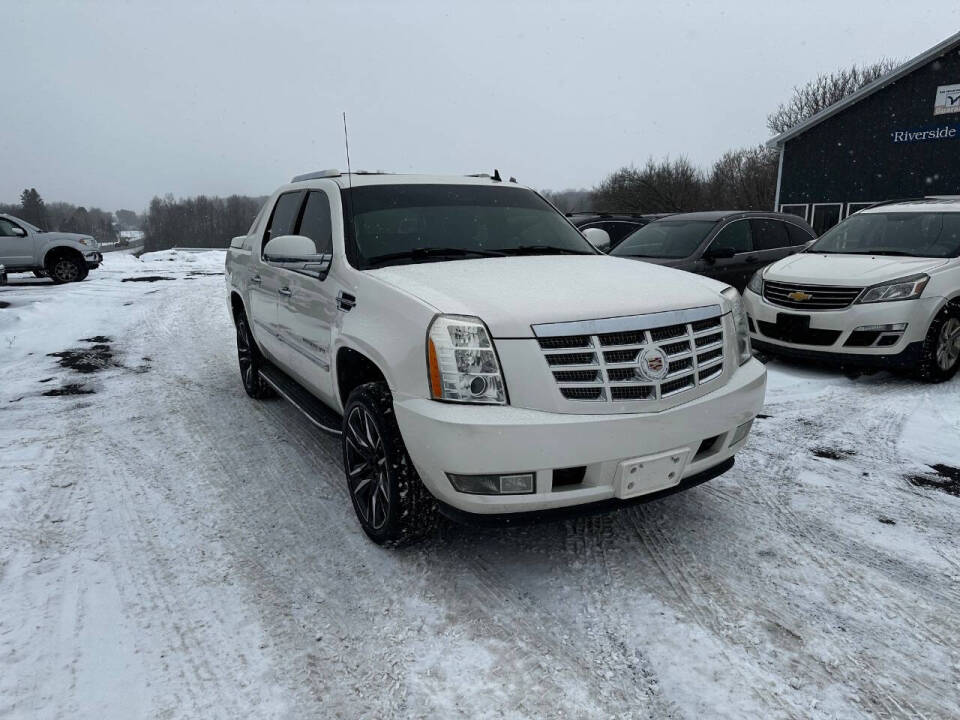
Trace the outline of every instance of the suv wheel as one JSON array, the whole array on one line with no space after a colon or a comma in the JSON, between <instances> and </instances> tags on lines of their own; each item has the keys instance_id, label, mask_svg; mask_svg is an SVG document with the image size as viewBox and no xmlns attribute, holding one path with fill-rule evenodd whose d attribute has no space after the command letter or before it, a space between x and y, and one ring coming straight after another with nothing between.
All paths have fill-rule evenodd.
<instances>
[{"instance_id":1,"label":"suv wheel","mask_svg":"<svg viewBox=\"0 0 960 720\"><path fill-rule=\"evenodd\" d=\"M48 275L55 283L59 284L75 282L83 279L85 267L81 261L68 255L61 255L53 259L47 270Z\"/></svg>"},{"instance_id":2,"label":"suv wheel","mask_svg":"<svg viewBox=\"0 0 960 720\"><path fill-rule=\"evenodd\" d=\"M237 335L238 358L242 382L247 395L256 399L263 399L274 396L273 389L265 383L260 374L260 370L263 366L264 360L254 340L243 310L239 310L236 314L235 320Z\"/></svg>"},{"instance_id":3,"label":"suv wheel","mask_svg":"<svg viewBox=\"0 0 960 720\"><path fill-rule=\"evenodd\" d=\"M932 382L943 382L954 376L960 367L960 308L948 304L935 318L931 325L921 351L919 375L922 379Z\"/></svg>"},{"instance_id":4,"label":"suv wheel","mask_svg":"<svg viewBox=\"0 0 960 720\"><path fill-rule=\"evenodd\" d=\"M350 495L357 516L364 531L375 543L396 547L420 539L436 526L436 503L421 481L406 450L394 413L391 393L385 383L367 383L351 391L344 413L342 440L343 463Z\"/></svg>"}]
</instances>

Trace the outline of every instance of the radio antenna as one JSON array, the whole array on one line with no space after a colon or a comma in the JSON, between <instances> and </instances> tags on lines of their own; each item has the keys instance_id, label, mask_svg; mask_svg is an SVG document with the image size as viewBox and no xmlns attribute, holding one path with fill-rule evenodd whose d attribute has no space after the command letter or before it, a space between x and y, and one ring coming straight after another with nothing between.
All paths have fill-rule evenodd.
<instances>
[{"instance_id":1,"label":"radio antenna","mask_svg":"<svg viewBox=\"0 0 960 720\"><path fill-rule=\"evenodd\" d=\"M346 115L345 110L342 114L343 120L344 133L346 157L348 174L348 183L352 194L352 175L349 150L349 142Z\"/></svg>"}]
</instances>

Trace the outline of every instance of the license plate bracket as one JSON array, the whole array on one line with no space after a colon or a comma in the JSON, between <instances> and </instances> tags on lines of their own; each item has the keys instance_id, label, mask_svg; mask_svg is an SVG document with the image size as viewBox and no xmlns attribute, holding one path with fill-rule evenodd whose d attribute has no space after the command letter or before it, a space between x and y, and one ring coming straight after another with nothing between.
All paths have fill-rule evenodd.
<instances>
[{"instance_id":1,"label":"license plate bracket","mask_svg":"<svg viewBox=\"0 0 960 720\"><path fill-rule=\"evenodd\" d=\"M670 451L623 461L618 467L614 484L616 498L624 499L659 491L676 485L681 481L685 467L690 456L690 448L679 448Z\"/></svg>"},{"instance_id":2,"label":"license plate bracket","mask_svg":"<svg viewBox=\"0 0 960 720\"><path fill-rule=\"evenodd\" d=\"M785 313L777 313L776 325L780 335L783 339L788 340L799 335L805 334L809 331L811 318L809 315L804 315Z\"/></svg>"}]
</instances>

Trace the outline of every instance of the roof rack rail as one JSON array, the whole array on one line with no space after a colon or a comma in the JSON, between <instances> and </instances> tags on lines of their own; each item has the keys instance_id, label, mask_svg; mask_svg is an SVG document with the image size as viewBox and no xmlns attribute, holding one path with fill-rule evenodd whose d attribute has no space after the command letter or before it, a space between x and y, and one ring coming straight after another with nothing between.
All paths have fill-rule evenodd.
<instances>
[{"instance_id":1,"label":"roof rack rail","mask_svg":"<svg viewBox=\"0 0 960 720\"><path fill-rule=\"evenodd\" d=\"M321 170L298 175L293 177L291 181L292 183L315 179L338 177L343 173L336 169L327 169L325 170Z\"/></svg>"}]
</instances>

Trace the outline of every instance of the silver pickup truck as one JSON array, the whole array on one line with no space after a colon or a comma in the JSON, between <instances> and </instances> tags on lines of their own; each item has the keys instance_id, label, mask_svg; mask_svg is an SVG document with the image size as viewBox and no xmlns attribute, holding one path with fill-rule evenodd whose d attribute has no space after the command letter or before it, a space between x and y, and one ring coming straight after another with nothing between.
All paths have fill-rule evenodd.
<instances>
[{"instance_id":1,"label":"silver pickup truck","mask_svg":"<svg viewBox=\"0 0 960 720\"><path fill-rule=\"evenodd\" d=\"M98 241L90 235L62 232L45 231L23 220L7 214L0 214L0 265L5 266L7 272L33 272L39 276L48 276L57 284L84 280L92 269L98 268L103 259Z\"/></svg>"}]
</instances>

